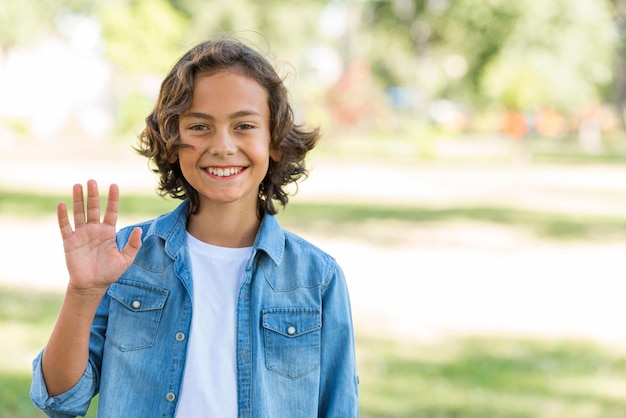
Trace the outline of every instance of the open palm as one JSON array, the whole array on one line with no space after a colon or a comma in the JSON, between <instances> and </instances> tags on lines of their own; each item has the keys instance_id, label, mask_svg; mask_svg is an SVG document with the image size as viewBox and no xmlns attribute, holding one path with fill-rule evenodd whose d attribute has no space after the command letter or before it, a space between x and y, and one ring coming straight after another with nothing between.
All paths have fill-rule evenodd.
<instances>
[{"instance_id":1,"label":"open palm","mask_svg":"<svg viewBox=\"0 0 626 418\"><path fill-rule=\"evenodd\" d=\"M93 289L103 289L118 279L121 274L131 265L141 245L141 231L138 227L131 234L127 244L120 252L116 243L116 224L118 215L119 197L119 188L115 185L110 186L105 213L101 223L100 216L100 202L97 184L94 180L89 180L87 184L87 206L85 211L83 188L79 183L73 187L73 208L74 230L70 223L66 203L59 203L57 210L59 227L62 235L67 268L70 276L70 286L76 290L87 291Z\"/></svg>"}]
</instances>

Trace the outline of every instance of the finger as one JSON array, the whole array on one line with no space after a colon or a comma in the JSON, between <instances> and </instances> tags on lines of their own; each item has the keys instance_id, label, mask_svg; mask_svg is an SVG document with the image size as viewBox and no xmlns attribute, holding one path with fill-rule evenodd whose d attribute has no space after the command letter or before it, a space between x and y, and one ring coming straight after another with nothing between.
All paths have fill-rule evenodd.
<instances>
[{"instance_id":1,"label":"finger","mask_svg":"<svg viewBox=\"0 0 626 418\"><path fill-rule=\"evenodd\" d=\"M64 241L66 239L73 233L69 220L67 207L65 203L62 202L57 205L57 216L59 228Z\"/></svg>"},{"instance_id":2,"label":"finger","mask_svg":"<svg viewBox=\"0 0 626 418\"><path fill-rule=\"evenodd\" d=\"M87 223L100 223L100 203L97 184L95 180L89 180L87 184L87 189L88 193L87 198Z\"/></svg>"},{"instance_id":3,"label":"finger","mask_svg":"<svg viewBox=\"0 0 626 418\"><path fill-rule=\"evenodd\" d=\"M142 229L138 227L132 231L127 243L122 251L128 262L129 266L133 261L138 252L141 247L142 243L141 239L142 233Z\"/></svg>"},{"instance_id":4,"label":"finger","mask_svg":"<svg viewBox=\"0 0 626 418\"><path fill-rule=\"evenodd\" d=\"M84 210L84 204L83 189L81 184L75 184L73 187L73 211L74 221L75 227L83 224L86 222Z\"/></svg>"},{"instance_id":5,"label":"finger","mask_svg":"<svg viewBox=\"0 0 626 418\"><path fill-rule=\"evenodd\" d=\"M103 222L111 226L115 226L117 221L118 216L119 200L119 189L116 184L112 184L109 189L109 191L105 213L103 220Z\"/></svg>"}]
</instances>

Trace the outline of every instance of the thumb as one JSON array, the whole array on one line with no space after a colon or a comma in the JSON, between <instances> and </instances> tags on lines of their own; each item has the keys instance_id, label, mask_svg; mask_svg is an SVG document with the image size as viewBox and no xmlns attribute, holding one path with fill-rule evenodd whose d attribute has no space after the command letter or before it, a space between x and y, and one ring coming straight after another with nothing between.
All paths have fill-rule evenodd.
<instances>
[{"instance_id":1,"label":"thumb","mask_svg":"<svg viewBox=\"0 0 626 418\"><path fill-rule=\"evenodd\" d=\"M128 260L128 264L130 265L134 259L142 245L141 237L142 235L142 228L136 227L131 233L127 243L123 249L122 252Z\"/></svg>"}]
</instances>

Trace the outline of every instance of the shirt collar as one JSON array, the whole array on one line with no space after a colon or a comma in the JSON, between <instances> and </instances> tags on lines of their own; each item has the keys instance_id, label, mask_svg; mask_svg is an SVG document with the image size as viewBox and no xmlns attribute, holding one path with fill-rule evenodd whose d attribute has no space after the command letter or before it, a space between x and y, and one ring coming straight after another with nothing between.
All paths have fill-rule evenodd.
<instances>
[{"instance_id":1,"label":"shirt collar","mask_svg":"<svg viewBox=\"0 0 626 418\"><path fill-rule=\"evenodd\" d=\"M172 258L176 258L176 255L186 243L186 224L189 212L190 201L186 199L173 210L156 218L148 230L146 235L155 235L161 237L165 242L165 250ZM283 256L285 245L285 233L278 221L273 215L265 214L262 220L253 245L253 256L260 250L264 252L278 265L281 261Z\"/></svg>"},{"instance_id":2,"label":"shirt collar","mask_svg":"<svg viewBox=\"0 0 626 418\"><path fill-rule=\"evenodd\" d=\"M285 245L285 231L283 230L275 216L269 214L265 214L260 225L253 247L253 253L255 253L259 250L261 250L268 254L275 264L280 264L284 253Z\"/></svg>"}]
</instances>

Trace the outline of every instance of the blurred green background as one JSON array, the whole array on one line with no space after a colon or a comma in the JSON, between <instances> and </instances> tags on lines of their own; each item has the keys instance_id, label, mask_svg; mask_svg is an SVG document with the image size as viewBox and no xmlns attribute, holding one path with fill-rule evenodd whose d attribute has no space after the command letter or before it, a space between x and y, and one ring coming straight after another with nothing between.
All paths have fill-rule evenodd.
<instances>
[{"instance_id":1,"label":"blurred green background","mask_svg":"<svg viewBox=\"0 0 626 418\"><path fill-rule=\"evenodd\" d=\"M71 185L95 177L102 186L116 181L122 192L120 225L156 216L177 204L155 194L156 179L131 148L154 102L161 80L177 58L192 44L221 32L232 33L270 55L289 86L297 119L321 126L324 137L309 159L311 174L279 217L282 224L336 256L346 273L356 322L362 417L610 418L626 416L626 349L623 259L626 248L626 0L305 0L296 2L237 0L214 2L194 0L0 0L0 234L0 417L40 417L29 401L30 363L46 342L59 308L66 279L61 244L55 224L55 203L70 198Z\"/></svg>"}]
</instances>

